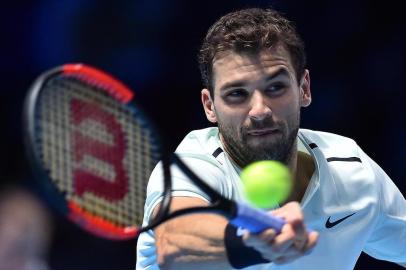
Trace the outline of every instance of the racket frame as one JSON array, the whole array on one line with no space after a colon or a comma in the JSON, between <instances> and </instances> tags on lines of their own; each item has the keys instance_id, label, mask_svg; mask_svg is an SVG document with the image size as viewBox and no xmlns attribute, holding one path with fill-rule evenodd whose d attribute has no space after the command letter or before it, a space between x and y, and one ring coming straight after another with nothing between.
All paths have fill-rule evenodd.
<instances>
[{"instance_id":1,"label":"racket frame","mask_svg":"<svg viewBox=\"0 0 406 270\"><path fill-rule=\"evenodd\" d=\"M129 227L123 228L118 226L84 210L78 205L65 199L63 192L59 190L52 182L50 174L43 166L40 151L38 147L36 135L40 128L36 121L37 109L37 104L43 87L52 79L57 76L64 74L68 76L75 77L82 81L86 81L86 77L95 78L99 81L110 87L103 88L97 87L107 91L110 96L125 105L136 108L141 108L133 102L133 94L129 88L108 74L90 66L74 63L56 67L41 74L34 82L31 86L25 98L23 110L23 135L27 158L36 183L34 189L39 195L55 212L64 216L77 225L96 236L116 240L126 240L136 238L141 232L147 230L136 227ZM158 216L166 216L168 212L171 201L170 190L171 186L170 177L166 177L164 185L164 202L168 207L161 207ZM119 89L118 92L109 91L109 89ZM155 127L149 126L150 129L155 129ZM150 126L151 121L147 121ZM141 110L137 109L137 113Z\"/></svg>"}]
</instances>

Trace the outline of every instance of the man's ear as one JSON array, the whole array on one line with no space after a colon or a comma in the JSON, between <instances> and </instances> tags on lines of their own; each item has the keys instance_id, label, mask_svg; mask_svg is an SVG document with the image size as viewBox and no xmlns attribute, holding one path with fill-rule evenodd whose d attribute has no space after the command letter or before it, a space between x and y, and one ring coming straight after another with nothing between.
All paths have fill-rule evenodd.
<instances>
[{"instance_id":1,"label":"man's ear","mask_svg":"<svg viewBox=\"0 0 406 270\"><path fill-rule=\"evenodd\" d=\"M201 99L202 103L207 119L212 123L216 123L217 121L217 119L214 108L214 104L209 90L205 88L201 92Z\"/></svg>"},{"instance_id":2,"label":"man's ear","mask_svg":"<svg viewBox=\"0 0 406 270\"><path fill-rule=\"evenodd\" d=\"M312 100L311 96L310 83L310 77L309 70L306 69L302 78L300 82L300 103L301 107L306 107L310 105Z\"/></svg>"}]
</instances>

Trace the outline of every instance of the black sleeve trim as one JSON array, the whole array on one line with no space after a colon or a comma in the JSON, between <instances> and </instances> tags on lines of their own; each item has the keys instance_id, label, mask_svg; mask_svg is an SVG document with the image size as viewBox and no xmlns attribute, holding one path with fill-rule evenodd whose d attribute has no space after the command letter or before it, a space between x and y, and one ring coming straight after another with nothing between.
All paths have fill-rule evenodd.
<instances>
[{"instance_id":1,"label":"black sleeve trim","mask_svg":"<svg viewBox=\"0 0 406 270\"><path fill-rule=\"evenodd\" d=\"M212 156L213 155L216 159L218 155L224 151L219 147L213 152Z\"/></svg>"},{"instance_id":2,"label":"black sleeve trim","mask_svg":"<svg viewBox=\"0 0 406 270\"><path fill-rule=\"evenodd\" d=\"M314 143L310 143L309 146L311 149L317 148L318 146Z\"/></svg>"},{"instance_id":3,"label":"black sleeve trim","mask_svg":"<svg viewBox=\"0 0 406 270\"><path fill-rule=\"evenodd\" d=\"M361 159L357 157L349 157L345 158L335 157L331 157L326 159L328 160L326 161L330 162L335 161L352 162L358 162L362 163Z\"/></svg>"}]
</instances>

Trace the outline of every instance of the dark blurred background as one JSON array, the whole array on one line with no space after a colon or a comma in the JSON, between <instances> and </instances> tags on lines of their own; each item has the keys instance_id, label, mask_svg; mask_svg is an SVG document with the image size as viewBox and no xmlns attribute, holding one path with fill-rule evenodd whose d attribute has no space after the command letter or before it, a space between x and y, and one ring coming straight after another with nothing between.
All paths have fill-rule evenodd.
<instances>
[{"instance_id":1,"label":"dark blurred background","mask_svg":"<svg viewBox=\"0 0 406 270\"><path fill-rule=\"evenodd\" d=\"M43 0L39 1L8 1L0 8L0 74L2 83L0 90L1 147L0 164L1 186L18 184L29 177L21 135L21 111L24 95L35 77L48 68L68 62L82 62L99 67L115 75L136 91L138 99L170 140L174 148L189 130L206 127L207 123L200 102L201 81L196 59L196 54L207 29L220 16L232 10L246 7L271 5L286 14L288 18L294 21L306 44L312 82L313 104L303 112L302 127L332 132L351 137L388 173L405 195L406 185L404 174L406 146L405 112L406 36L406 21L401 1L368 1L356 0L296 1L290 0L268 1L241 0L227 1L134 0L130 1L84 0ZM121 269L133 269L136 242L112 243L90 236L55 215L55 229L50 258L51 270L80 269ZM395 265L377 261L363 255L357 265L357 269L379 268L392 269L402 269Z\"/></svg>"}]
</instances>

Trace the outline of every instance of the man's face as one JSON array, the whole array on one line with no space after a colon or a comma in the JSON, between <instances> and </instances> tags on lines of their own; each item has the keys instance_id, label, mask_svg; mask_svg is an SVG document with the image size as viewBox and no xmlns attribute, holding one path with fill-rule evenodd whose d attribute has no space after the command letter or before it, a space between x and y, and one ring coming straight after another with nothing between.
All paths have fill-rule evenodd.
<instances>
[{"instance_id":1,"label":"man's face","mask_svg":"<svg viewBox=\"0 0 406 270\"><path fill-rule=\"evenodd\" d=\"M310 105L310 82L307 70L298 84L288 52L281 47L277 47L271 50L265 50L256 55L240 54L229 52L214 60L213 67L213 75L214 97L210 97L206 88L202 92L202 99L208 119L212 122L218 122L220 137L228 153L241 167L256 160L271 159L288 163L292 155L292 151L296 151L296 138L300 121L300 107ZM209 97L205 97L208 93Z\"/></svg>"}]
</instances>

